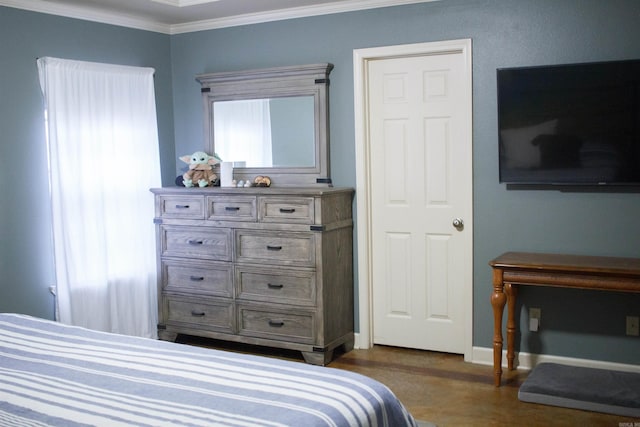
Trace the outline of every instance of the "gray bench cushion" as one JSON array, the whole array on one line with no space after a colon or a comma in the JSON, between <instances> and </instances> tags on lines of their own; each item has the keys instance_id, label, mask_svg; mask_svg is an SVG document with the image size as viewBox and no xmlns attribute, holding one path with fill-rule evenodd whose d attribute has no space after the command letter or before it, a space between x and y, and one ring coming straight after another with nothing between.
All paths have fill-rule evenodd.
<instances>
[{"instance_id":1,"label":"gray bench cushion","mask_svg":"<svg viewBox=\"0 0 640 427\"><path fill-rule=\"evenodd\" d=\"M599 412L609 413L623 416L640 417L640 373L625 372L563 365L551 363L542 363L534 368L520 388L518 398L522 401Z\"/></svg>"}]
</instances>

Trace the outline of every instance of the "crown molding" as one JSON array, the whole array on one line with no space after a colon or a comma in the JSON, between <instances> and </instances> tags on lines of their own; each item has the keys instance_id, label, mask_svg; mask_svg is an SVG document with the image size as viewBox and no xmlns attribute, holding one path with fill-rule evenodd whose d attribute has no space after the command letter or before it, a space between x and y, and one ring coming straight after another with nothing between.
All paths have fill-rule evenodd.
<instances>
[{"instance_id":1,"label":"crown molding","mask_svg":"<svg viewBox=\"0 0 640 427\"><path fill-rule=\"evenodd\" d=\"M313 6L299 7L259 13L239 15L225 18L205 20L172 25L170 30L170 34L177 34L255 24L291 19L350 12L354 11L394 6L418 3L434 2L439 0L350 0Z\"/></svg>"},{"instance_id":2,"label":"crown molding","mask_svg":"<svg viewBox=\"0 0 640 427\"><path fill-rule=\"evenodd\" d=\"M202 4L216 2L220 0L151 0L151 1L177 7L184 7Z\"/></svg>"},{"instance_id":3,"label":"crown molding","mask_svg":"<svg viewBox=\"0 0 640 427\"><path fill-rule=\"evenodd\" d=\"M0 0L0 6L4 6L36 12L60 16L70 18L95 22L154 32L169 34L171 33L171 26L169 25L150 20L136 18L122 14L101 12L93 9L75 7L57 4L40 0Z\"/></svg>"},{"instance_id":4,"label":"crown molding","mask_svg":"<svg viewBox=\"0 0 640 427\"><path fill-rule=\"evenodd\" d=\"M356 11L370 9L436 1L441 0L351 0L311 6L300 7L213 19L182 23L172 25L133 17L117 13L109 13L93 9L68 6L49 2L42 0L0 0L0 6L4 6L66 17L167 34L178 34L269 22L291 19ZM152 0L160 3L169 4L179 7L208 2L212 0Z\"/></svg>"}]
</instances>

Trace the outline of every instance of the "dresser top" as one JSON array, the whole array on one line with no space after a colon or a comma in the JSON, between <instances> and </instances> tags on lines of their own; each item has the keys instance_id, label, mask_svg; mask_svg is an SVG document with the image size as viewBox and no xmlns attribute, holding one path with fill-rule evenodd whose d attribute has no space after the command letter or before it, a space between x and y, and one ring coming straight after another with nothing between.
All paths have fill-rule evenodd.
<instances>
[{"instance_id":1,"label":"dresser top","mask_svg":"<svg viewBox=\"0 0 640 427\"><path fill-rule=\"evenodd\" d=\"M342 193L353 193L355 189L349 188L327 187L250 187L246 188L226 187L206 187L202 188L173 186L171 187L153 188L149 190L157 195L163 195L167 194L176 195L203 195L207 196L212 195L269 195L282 196L286 195L305 196L318 196Z\"/></svg>"}]
</instances>

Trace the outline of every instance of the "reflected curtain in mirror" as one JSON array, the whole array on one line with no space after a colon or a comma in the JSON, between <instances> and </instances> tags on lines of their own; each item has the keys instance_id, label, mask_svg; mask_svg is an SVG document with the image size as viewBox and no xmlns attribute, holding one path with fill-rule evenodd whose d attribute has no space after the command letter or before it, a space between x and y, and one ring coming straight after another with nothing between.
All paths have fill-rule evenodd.
<instances>
[{"instance_id":1,"label":"reflected curtain in mirror","mask_svg":"<svg viewBox=\"0 0 640 427\"><path fill-rule=\"evenodd\" d=\"M273 165L272 149L270 104L268 98L258 100L239 100L214 103L214 124L215 152L223 161L244 162L247 167L269 167Z\"/></svg>"}]
</instances>

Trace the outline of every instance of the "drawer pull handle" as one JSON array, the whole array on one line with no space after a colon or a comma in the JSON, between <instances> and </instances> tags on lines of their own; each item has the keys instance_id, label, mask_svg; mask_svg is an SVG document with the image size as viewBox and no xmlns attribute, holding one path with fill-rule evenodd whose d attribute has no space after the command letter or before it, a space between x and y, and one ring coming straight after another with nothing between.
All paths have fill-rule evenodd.
<instances>
[{"instance_id":1,"label":"drawer pull handle","mask_svg":"<svg viewBox=\"0 0 640 427\"><path fill-rule=\"evenodd\" d=\"M227 206L226 208L225 206L225 210L228 211L238 211L241 209L238 207Z\"/></svg>"},{"instance_id":2,"label":"drawer pull handle","mask_svg":"<svg viewBox=\"0 0 640 427\"><path fill-rule=\"evenodd\" d=\"M267 250L274 251L278 251L282 250L282 246L277 246L267 245Z\"/></svg>"},{"instance_id":3,"label":"drawer pull handle","mask_svg":"<svg viewBox=\"0 0 640 427\"><path fill-rule=\"evenodd\" d=\"M271 320L271 318L268 322L269 326L274 327L280 327L284 326L284 321L282 320Z\"/></svg>"},{"instance_id":4,"label":"drawer pull handle","mask_svg":"<svg viewBox=\"0 0 640 427\"><path fill-rule=\"evenodd\" d=\"M202 245L203 243L203 241L201 240L190 240L187 242L191 245Z\"/></svg>"},{"instance_id":5,"label":"drawer pull handle","mask_svg":"<svg viewBox=\"0 0 640 427\"><path fill-rule=\"evenodd\" d=\"M293 208L281 208L279 209L281 213L294 213L295 211L295 209Z\"/></svg>"},{"instance_id":6,"label":"drawer pull handle","mask_svg":"<svg viewBox=\"0 0 640 427\"><path fill-rule=\"evenodd\" d=\"M194 317L203 317L205 316L205 312L201 312L191 311L191 315Z\"/></svg>"},{"instance_id":7,"label":"drawer pull handle","mask_svg":"<svg viewBox=\"0 0 640 427\"><path fill-rule=\"evenodd\" d=\"M178 209L189 209L190 207L190 205L175 205L175 208Z\"/></svg>"},{"instance_id":8,"label":"drawer pull handle","mask_svg":"<svg viewBox=\"0 0 640 427\"><path fill-rule=\"evenodd\" d=\"M283 285L281 284L273 284L269 283L267 284L268 288L273 289L282 289L283 287Z\"/></svg>"},{"instance_id":9,"label":"drawer pull handle","mask_svg":"<svg viewBox=\"0 0 640 427\"><path fill-rule=\"evenodd\" d=\"M193 281L203 281L204 279L204 277L200 276L190 276L190 280Z\"/></svg>"}]
</instances>

